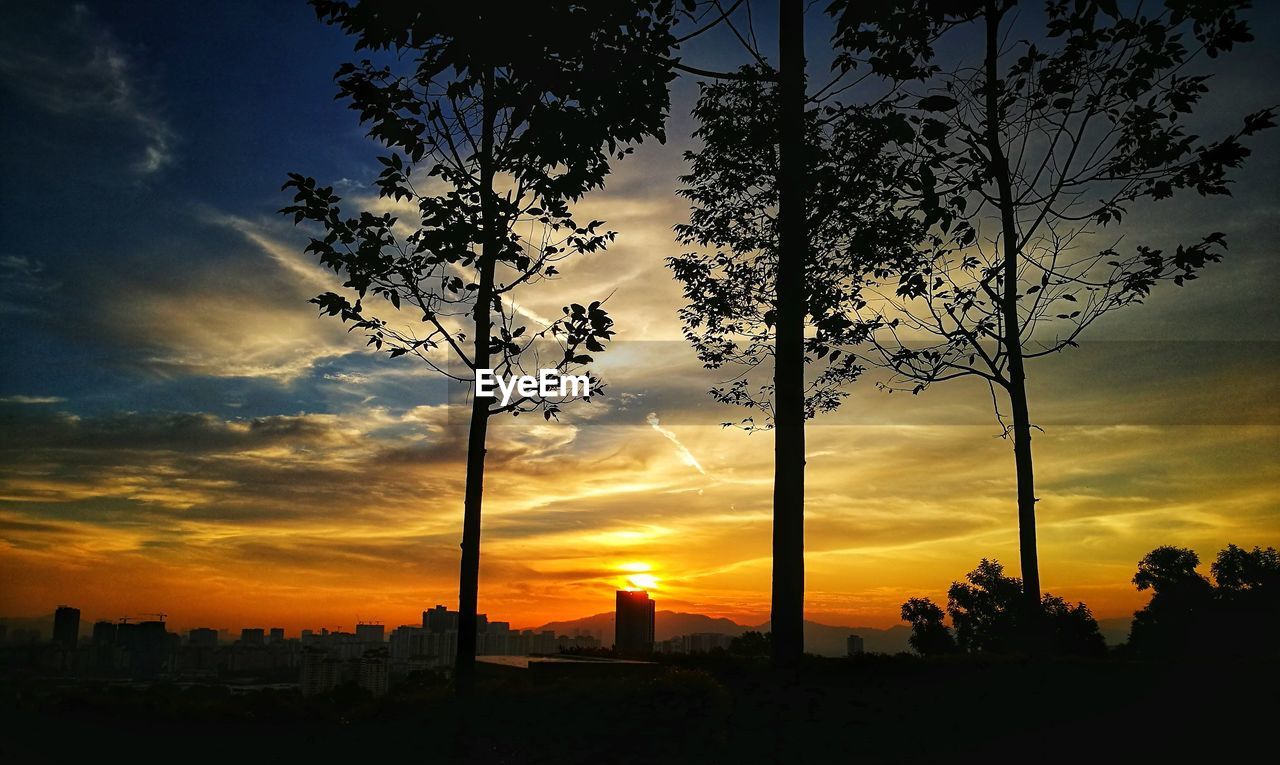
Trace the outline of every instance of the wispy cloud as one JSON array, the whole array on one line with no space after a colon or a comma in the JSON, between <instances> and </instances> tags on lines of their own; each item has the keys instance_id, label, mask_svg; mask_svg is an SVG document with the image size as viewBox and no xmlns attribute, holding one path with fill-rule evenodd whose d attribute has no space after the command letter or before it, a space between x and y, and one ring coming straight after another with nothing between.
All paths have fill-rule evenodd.
<instances>
[{"instance_id":1,"label":"wispy cloud","mask_svg":"<svg viewBox=\"0 0 1280 765\"><path fill-rule=\"evenodd\" d=\"M38 35L21 25L10 23L0 25L7 32L0 32L0 77L27 100L56 115L96 121L108 120L128 126L139 136L143 144L141 154L132 163L133 172L142 176L151 175L172 164L177 138L146 86L135 59L120 41L88 7L78 4L70 7L52 29L41 29Z\"/></svg>"},{"instance_id":2,"label":"wispy cloud","mask_svg":"<svg viewBox=\"0 0 1280 765\"><path fill-rule=\"evenodd\" d=\"M661 426L657 413L649 413L646 417L646 421L652 428L674 444L685 463L695 469L701 474L706 475L706 471L689 449L685 446L673 432Z\"/></svg>"},{"instance_id":3,"label":"wispy cloud","mask_svg":"<svg viewBox=\"0 0 1280 765\"><path fill-rule=\"evenodd\" d=\"M12 396L0 397L0 403L27 405L33 405L63 403L67 400L61 397L49 396L11 395Z\"/></svg>"}]
</instances>

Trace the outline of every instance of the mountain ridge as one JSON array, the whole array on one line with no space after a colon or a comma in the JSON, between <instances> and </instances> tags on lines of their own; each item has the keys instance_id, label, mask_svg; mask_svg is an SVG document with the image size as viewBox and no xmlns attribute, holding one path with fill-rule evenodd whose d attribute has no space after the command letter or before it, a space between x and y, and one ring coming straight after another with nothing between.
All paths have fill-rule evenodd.
<instances>
[{"instance_id":1,"label":"mountain ridge","mask_svg":"<svg viewBox=\"0 0 1280 765\"><path fill-rule=\"evenodd\" d=\"M910 650L907 641L911 630L905 626L883 628L831 625L805 620L805 651L825 656L844 656L847 652L847 637L854 633L864 639L864 651L878 653L896 653ZM766 621L758 625L744 625L722 617L711 617L700 614L670 611L656 611L655 616L655 639L660 641L681 635L697 633L715 633L735 636L747 631L769 632L770 622ZM559 634L573 634L573 630L584 630L589 634L599 633L604 645L612 643L614 614L609 611L575 619L554 621L532 628L538 631L551 630Z\"/></svg>"}]
</instances>

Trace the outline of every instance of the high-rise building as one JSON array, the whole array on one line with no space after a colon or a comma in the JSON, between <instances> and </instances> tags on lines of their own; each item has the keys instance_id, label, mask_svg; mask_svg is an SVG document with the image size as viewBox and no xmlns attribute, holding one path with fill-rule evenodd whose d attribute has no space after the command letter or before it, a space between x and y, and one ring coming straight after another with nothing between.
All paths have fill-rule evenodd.
<instances>
[{"instance_id":1,"label":"high-rise building","mask_svg":"<svg viewBox=\"0 0 1280 765\"><path fill-rule=\"evenodd\" d=\"M864 653L864 641L862 636L850 634L847 639L847 656L855 656Z\"/></svg>"},{"instance_id":2,"label":"high-rise building","mask_svg":"<svg viewBox=\"0 0 1280 765\"><path fill-rule=\"evenodd\" d=\"M650 653L653 648L655 632L655 603L645 591L616 591L615 633L614 650L626 654L641 654Z\"/></svg>"},{"instance_id":3,"label":"high-rise building","mask_svg":"<svg viewBox=\"0 0 1280 765\"><path fill-rule=\"evenodd\" d=\"M448 610L444 605L438 605L432 609L423 611L423 626L433 633L440 633L452 630L456 631L458 627L458 612Z\"/></svg>"},{"instance_id":4,"label":"high-rise building","mask_svg":"<svg viewBox=\"0 0 1280 765\"><path fill-rule=\"evenodd\" d=\"M218 644L218 630L211 628L194 628L189 631L188 644L195 647L216 648Z\"/></svg>"},{"instance_id":5,"label":"high-rise building","mask_svg":"<svg viewBox=\"0 0 1280 765\"><path fill-rule=\"evenodd\" d=\"M357 680L359 687L369 691L373 696L378 697L384 696L387 692L389 683L389 652L385 646L373 649L367 650L360 660L359 673Z\"/></svg>"},{"instance_id":6,"label":"high-rise building","mask_svg":"<svg viewBox=\"0 0 1280 765\"><path fill-rule=\"evenodd\" d=\"M92 640L95 645L112 645L116 642L117 626L115 622L104 620L100 620L94 624L92 635Z\"/></svg>"},{"instance_id":7,"label":"high-rise building","mask_svg":"<svg viewBox=\"0 0 1280 765\"><path fill-rule=\"evenodd\" d=\"M362 642L380 644L384 642L385 636L385 628L383 624L379 623L359 623L356 627L356 639Z\"/></svg>"},{"instance_id":8,"label":"high-rise building","mask_svg":"<svg viewBox=\"0 0 1280 765\"><path fill-rule=\"evenodd\" d=\"M53 642L69 649L74 649L78 642L80 615L80 609L64 605L59 605L55 612L53 632Z\"/></svg>"},{"instance_id":9,"label":"high-rise building","mask_svg":"<svg viewBox=\"0 0 1280 765\"><path fill-rule=\"evenodd\" d=\"M265 631L261 628L242 628L239 642L243 645L248 646L261 646L265 644Z\"/></svg>"},{"instance_id":10,"label":"high-rise building","mask_svg":"<svg viewBox=\"0 0 1280 765\"><path fill-rule=\"evenodd\" d=\"M274 627L269 629L269 635L268 642L273 645L277 645L283 643L285 639L285 632L284 628Z\"/></svg>"},{"instance_id":11,"label":"high-rise building","mask_svg":"<svg viewBox=\"0 0 1280 765\"><path fill-rule=\"evenodd\" d=\"M332 670L332 661L326 651L320 648L308 646L303 651L301 661L301 670L300 683L302 696L312 696L333 689L336 685L336 676Z\"/></svg>"},{"instance_id":12,"label":"high-rise building","mask_svg":"<svg viewBox=\"0 0 1280 765\"><path fill-rule=\"evenodd\" d=\"M116 644L128 654L128 665L131 675L136 678L150 678L158 676L168 668L174 647L163 621L144 621L136 624L122 623L117 626ZM178 635L172 635L173 640L177 639Z\"/></svg>"}]
</instances>

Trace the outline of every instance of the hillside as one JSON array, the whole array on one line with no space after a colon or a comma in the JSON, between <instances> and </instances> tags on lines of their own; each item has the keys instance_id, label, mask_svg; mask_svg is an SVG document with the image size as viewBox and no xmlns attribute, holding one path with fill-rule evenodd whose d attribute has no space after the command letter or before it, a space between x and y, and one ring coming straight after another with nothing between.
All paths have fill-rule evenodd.
<instances>
[{"instance_id":1,"label":"hillside","mask_svg":"<svg viewBox=\"0 0 1280 765\"><path fill-rule=\"evenodd\" d=\"M907 639L910 630L903 625L886 629L827 625L805 621L805 649L812 653L827 656L844 656L847 651L847 636L857 634L863 638L865 651L879 653L896 653L908 650ZM655 638L660 641L681 635L696 633L712 633L736 635L748 630L769 631L769 621L759 625L742 625L725 618L714 618L699 614L665 611L655 613ZM559 634L571 634L576 630L585 630L592 634L600 631L607 645L612 641L614 613L601 613L573 620L550 622L534 629L539 630L552 630Z\"/></svg>"}]
</instances>

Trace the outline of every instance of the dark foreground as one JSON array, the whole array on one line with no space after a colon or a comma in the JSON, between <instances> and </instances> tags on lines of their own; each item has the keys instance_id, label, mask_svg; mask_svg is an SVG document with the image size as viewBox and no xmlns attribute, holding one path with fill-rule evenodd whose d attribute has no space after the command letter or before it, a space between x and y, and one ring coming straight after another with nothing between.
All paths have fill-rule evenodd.
<instances>
[{"instance_id":1,"label":"dark foreground","mask_svg":"<svg viewBox=\"0 0 1280 765\"><path fill-rule=\"evenodd\" d=\"M794 684L777 681L763 663L725 657L689 659L667 665L651 679L574 679L539 685L489 681L466 703L457 702L443 680L420 676L377 701L352 688L305 700L293 689L234 694L222 687L156 685L144 688L4 682L0 759L7 761L60 761L72 755L109 752L140 761L269 755L379 758L405 756L428 762L532 763L957 762L1149 762L1160 758L1234 761L1248 751L1266 751L1273 739L1280 664L1205 662L1170 664L1124 662L926 661L908 657L864 657L852 660L811 659Z\"/></svg>"}]
</instances>

